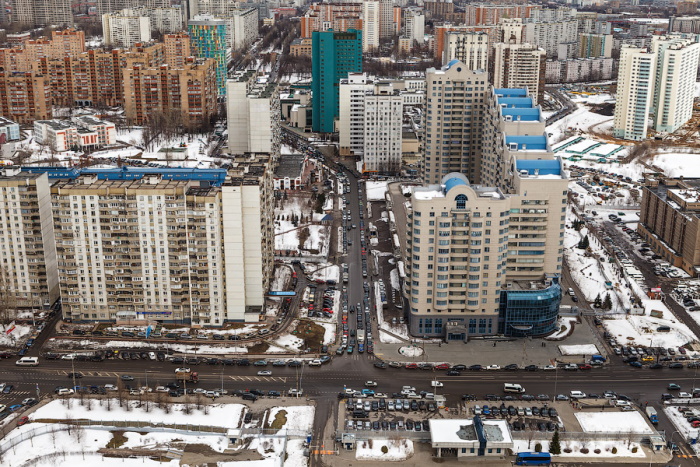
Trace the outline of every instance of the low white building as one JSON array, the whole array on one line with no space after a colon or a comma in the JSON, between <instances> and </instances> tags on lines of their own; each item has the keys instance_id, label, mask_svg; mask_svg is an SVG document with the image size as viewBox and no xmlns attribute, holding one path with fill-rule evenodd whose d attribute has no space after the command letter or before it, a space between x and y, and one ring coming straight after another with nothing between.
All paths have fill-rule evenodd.
<instances>
[{"instance_id":1,"label":"low white building","mask_svg":"<svg viewBox=\"0 0 700 467\"><path fill-rule=\"evenodd\" d=\"M429 419L432 448L435 450L435 456L439 458L482 457L492 457L507 456L508 450L513 448L513 440L506 420L485 420L477 416L472 419Z\"/></svg>"},{"instance_id":2,"label":"low white building","mask_svg":"<svg viewBox=\"0 0 700 467\"><path fill-rule=\"evenodd\" d=\"M45 145L57 152L62 152L70 150L79 150L83 148L95 148L107 145L116 144L116 129L113 123L97 119L93 116L81 116L73 118L72 122L55 120L40 120L34 122L34 136L37 143Z\"/></svg>"}]
</instances>

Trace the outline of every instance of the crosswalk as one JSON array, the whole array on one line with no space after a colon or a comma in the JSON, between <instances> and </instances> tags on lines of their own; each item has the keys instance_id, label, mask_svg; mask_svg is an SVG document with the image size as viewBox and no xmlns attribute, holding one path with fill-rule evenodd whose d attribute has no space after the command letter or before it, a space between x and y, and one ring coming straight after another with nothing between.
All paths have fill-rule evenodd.
<instances>
[{"instance_id":1,"label":"crosswalk","mask_svg":"<svg viewBox=\"0 0 700 467\"><path fill-rule=\"evenodd\" d=\"M16 391L13 391L9 394L0 393L0 401L1 401L9 399L13 399L24 398L21 396L27 396L31 395L36 396L36 392L26 391L20 391L14 390Z\"/></svg>"},{"instance_id":2,"label":"crosswalk","mask_svg":"<svg viewBox=\"0 0 700 467\"><path fill-rule=\"evenodd\" d=\"M77 371L76 369L76 373L80 373L85 377L119 377L120 373L115 372L97 371ZM60 375L66 376L71 372L64 370L55 370L55 374Z\"/></svg>"},{"instance_id":3,"label":"crosswalk","mask_svg":"<svg viewBox=\"0 0 700 467\"><path fill-rule=\"evenodd\" d=\"M229 376L230 379L234 381L247 381L270 382L281 382L285 383L287 381L287 377L278 377L270 376L266 377L258 376Z\"/></svg>"}]
</instances>

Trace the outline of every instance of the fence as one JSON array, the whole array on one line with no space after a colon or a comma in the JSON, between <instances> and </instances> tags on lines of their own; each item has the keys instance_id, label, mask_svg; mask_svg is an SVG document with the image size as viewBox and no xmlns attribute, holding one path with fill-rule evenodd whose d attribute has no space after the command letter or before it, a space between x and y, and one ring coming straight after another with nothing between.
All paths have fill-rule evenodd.
<instances>
[{"instance_id":1,"label":"fence","mask_svg":"<svg viewBox=\"0 0 700 467\"><path fill-rule=\"evenodd\" d=\"M356 441L363 441L371 439L389 439L397 437L403 439L410 439L416 441L430 442L431 438L430 432L423 431L419 432L411 431L376 431L366 430L346 429L335 433L338 440L344 433L350 434L354 434Z\"/></svg>"},{"instance_id":2,"label":"fence","mask_svg":"<svg viewBox=\"0 0 700 467\"><path fill-rule=\"evenodd\" d=\"M559 431L560 440L573 440L583 442L587 441L591 442L596 441L622 441L638 443L648 442L651 436L666 436L664 431L649 433L610 432L602 432L598 433L592 432L577 432ZM517 440L551 440L553 436L554 432L527 431L525 432L512 432L513 438Z\"/></svg>"}]
</instances>

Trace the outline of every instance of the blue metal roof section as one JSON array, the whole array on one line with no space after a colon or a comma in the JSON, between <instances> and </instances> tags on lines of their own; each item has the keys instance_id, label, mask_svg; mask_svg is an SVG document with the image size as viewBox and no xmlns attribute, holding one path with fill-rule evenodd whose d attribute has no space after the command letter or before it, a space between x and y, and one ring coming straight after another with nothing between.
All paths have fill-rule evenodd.
<instances>
[{"instance_id":1,"label":"blue metal roof section","mask_svg":"<svg viewBox=\"0 0 700 467\"><path fill-rule=\"evenodd\" d=\"M498 104L502 107L511 108L535 108L535 103L531 97L498 97L497 100Z\"/></svg>"},{"instance_id":2,"label":"blue metal roof section","mask_svg":"<svg viewBox=\"0 0 700 467\"><path fill-rule=\"evenodd\" d=\"M454 59L447 63L446 69L450 69L453 65L459 62L459 60L458 59Z\"/></svg>"},{"instance_id":3,"label":"blue metal roof section","mask_svg":"<svg viewBox=\"0 0 700 467\"><path fill-rule=\"evenodd\" d=\"M497 96L510 97L527 97L527 90L524 88L494 88L494 92Z\"/></svg>"},{"instance_id":4,"label":"blue metal roof section","mask_svg":"<svg viewBox=\"0 0 700 467\"><path fill-rule=\"evenodd\" d=\"M469 182L466 176L460 173L455 172L445 175L442 180L442 184L445 188L444 192L446 193L456 186L470 186Z\"/></svg>"},{"instance_id":5,"label":"blue metal roof section","mask_svg":"<svg viewBox=\"0 0 700 467\"><path fill-rule=\"evenodd\" d=\"M539 121L541 113L539 108L502 108L500 113L504 116L511 115L513 121Z\"/></svg>"},{"instance_id":6,"label":"blue metal roof section","mask_svg":"<svg viewBox=\"0 0 700 467\"><path fill-rule=\"evenodd\" d=\"M536 170L539 175L561 175L561 168L559 159L553 160L532 160L520 159L516 161L516 168L518 171L523 170L527 170L529 175L535 175Z\"/></svg>"},{"instance_id":7,"label":"blue metal roof section","mask_svg":"<svg viewBox=\"0 0 700 467\"><path fill-rule=\"evenodd\" d=\"M517 144L517 150L540 150L544 151L547 150L547 141L545 135L529 136L510 136L506 135L505 140L506 145L509 146L513 143Z\"/></svg>"},{"instance_id":8,"label":"blue metal roof section","mask_svg":"<svg viewBox=\"0 0 700 467\"><path fill-rule=\"evenodd\" d=\"M133 167L84 169L72 168L50 167L22 167L22 171L33 173L47 173L49 179L73 179L77 178L81 175L97 175L98 179L111 180L137 180L142 178L147 175L159 175L168 180L190 180L207 182L214 186L221 186L226 179L227 171L223 169L177 168L155 168Z\"/></svg>"}]
</instances>

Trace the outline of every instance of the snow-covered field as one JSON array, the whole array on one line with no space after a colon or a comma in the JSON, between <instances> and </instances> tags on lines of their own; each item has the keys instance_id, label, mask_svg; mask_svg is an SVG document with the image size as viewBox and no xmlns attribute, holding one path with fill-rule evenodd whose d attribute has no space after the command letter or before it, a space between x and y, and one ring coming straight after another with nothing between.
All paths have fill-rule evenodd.
<instances>
[{"instance_id":1,"label":"snow-covered field","mask_svg":"<svg viewBox=\"0 0 700 467\"><path fill-rule=\"evenodd\" d=\"M313 223L319 217L312 211L315 203L310 197L291 195L287 199L277 201L278 204L275 209L275 250L309 251L315 254L327 255L330 237L330 227L324 225ZM300 245L300 234L308 232L308 236L303 245ZM294 216L298 219L296 227L293 221Z\"/></svg>"},{"instance_id":2,"label":"snow-covered field","mask_svg":"<svg viewBox=\"0 0 700 467\"><path fill-rule=\"evenodd\" d=\"M566 356L575 355L581 355L588 356L600 353L597 348L594 344L583 344L581 345L562 345L558 346L559 350L562 355L568 355Z\"/></svg>"},{"instance_id":3,"label":"snow-covered field","mask_svg":"<svg viewBox=\"0 0 700 467\"><path fill-rule=\"evenodd\" d=\"M690 153L669 153L656 155L650 162L664 171L667 176L675 178L681 176L688 178L700 177L700 154Z\"/></svg>"},{"instance_id":4,"label":"snow-covered field","mask_svg":"<svg viewBox=\"0 0 700 467\"><path fill-rule=\"evenodd\" d=\"M155 463L146 457L133 457L125 464L124 458L103 457L95 452L107 446L114 436L109 428L103 429L84 427L58 431L53 434L43 431L61 427L56 420L81 419L101 421L144 421L156 424L200 424L205 426L240 427L244 406L239 404L216 405L210 406L207 416L202 410L192 408L191 414L183 414L184 405L174 404L169 414L151 404L149 413L130 402L130 410L120 408L117 401L113 399L110 411L94 400L91 411L79 405L78 400L72 398L70 407L65 406L65 401L54 401L39 409L31 416L31 422L10 432L4 440L28 438L3 454L2 465L10 466L19 465L90 467L97 465L140 465L180 465L179 460ZM292 439L252 436L246 448L257 451L263 459L254 461L216 463L218 465L288 467L305 467L309 461L303 454L303 437L311 430L315 410L313 406L272 407L267 415L268 427L281 411L286 420L278 426L280 435L291 429ZM140 432L123 432L124 440L121 449L146 449L159 451L174 450L183 450L183 445L194 444L207 446L216 452L222 453L229 448L227 437L221 434L150 432L145 426ZM33 422L40 419L52 419L51 423Z\"/></svg>"},{"instance_id":5,"label":"snow-covered field","mask_svg":"<svg viewBox=\"0 0 700 467\"><path fill-rule=\"evenodd\" d=\"M4 330L0 331L0 346L5 347L14 347L16 346L31 334L33 330L32 326L28 325L18 324L14 326L14 329L9 325L6 326ZM7 330L12 329L12 330L8 335Z\"/></svg>"},{"instance_id":6,"label":"snow-covered field","mask_svg":"<svg viewBox=\"0 0 700 467\"><path fill-rule=\"evenodd\" d=\"M86 405L81 405L77 399L68 399L66 400L56 400L38 408L31 416L32 421L44 419L61 420L82 419L112 421L135 421L172 424L180 424L184 421L190 424L234 428L240 424L245 406L241 404L218 404L210 405L206 414L203 410L193 410L188 414L184 413L186 406L182 404L171 404L169 414L155 404L151 404L148 413L145 409L145 405L139 408L139 401L124 402L132 408L127 412L124 408L120 408L117 400L113 399L109 408L105 399L95 400L90 411ZM66 406L69 401L71 406Z\"/></svg>"},{"instance_id":7,"label":"snow-covered field","mask_svg":"<svg viewBox=\"0 0 700 467\"><path fill-rule=\"evenodd\" d=\"M387 461L403 461L412 457L414 452L413 441L405 439L397 440L394 439L390 440L373 439L361 442L357 445L356 454L356 459L360 460Z\"/></svg>"},{"instance_id":8,"label":"snow-covered field","mask_svg":"<svg viewBox=\"0 0 700 467\"><path fill-rule=\"evenodd\" d=\"M637 433L652 434L654 431L649 426L645 417L641 413L636 411L620 412L577 412L574 414L584 432L607 433Z\"/></svg>"}]
</instances>

